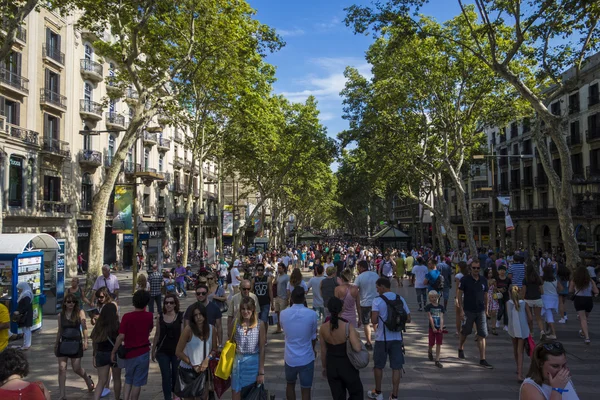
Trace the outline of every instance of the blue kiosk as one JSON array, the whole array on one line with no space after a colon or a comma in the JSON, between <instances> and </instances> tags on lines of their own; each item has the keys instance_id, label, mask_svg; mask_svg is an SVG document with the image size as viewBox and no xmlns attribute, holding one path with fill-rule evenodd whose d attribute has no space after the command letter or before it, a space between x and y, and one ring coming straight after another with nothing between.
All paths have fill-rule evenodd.
<instances>
[{"instance_id":1,"label":"blue kiosk","mask_svg":"<svg viewBox=\"0 0 600 400\"><path fill-rule=\"evenodd\" d=\"M61 266L58 265L59 254L61 249L56 239L48 234L0 234L0 301L7 305L11 313L16 309L18 296L17 283L26 282L31 286L34 295L33 304L33 323L32 330L36 330L42 327L43 311L55 314L60 310L60 305L64 296L64 258ZM18 332L16 323L11 323L11 329L13 333ZM46 305L52 305L52 310L48 310Z\"/></svg>"}]
</instances>

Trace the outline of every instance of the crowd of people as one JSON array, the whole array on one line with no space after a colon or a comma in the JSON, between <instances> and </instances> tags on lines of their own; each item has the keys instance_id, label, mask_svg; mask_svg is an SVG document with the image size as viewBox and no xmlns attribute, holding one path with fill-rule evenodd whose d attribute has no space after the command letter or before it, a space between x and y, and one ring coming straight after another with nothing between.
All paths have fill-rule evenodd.
<instances>
[{"instance_id":1,"label":"crowd of people","mask_svg":"<svg viewBox=\"0 0 600 400\"><path fill-rule=\"evenodd\" d=\"M519 251L511 255L484 251L472 256L460 251L441 254L428 248L387 250L337 243L261 252L251 257L240 256L228 264L224 259L195 273L181 265L163 272L154 264L148 275L140 274L132 301L133 311L121 315L119 308L119 282L106 265L93 287L90 300L74 277L64 297L54 349L58 364L59 399L66 398L66 375L68 362L96 399L107 395L111 381L115 398L137 399L147 382L150 360L159 364L164 399L190 398L207 399L212 386L210 361L218 358L226 338L236 344L231 375L232 399L242 399L247 388L265 383L265 352L269 339L283 333L285 345L283 364L286 382L286 399L295 399L298 380L302 399L310 399L318 347L322 368L333 399L364 399L365 393L356 360L362 354L371 354L375 387L365 392L369 398L383 400L382 383L385 366L391 368L392 388L389 399L397 399L405 360L403 334L412 317L406 300L392 290L393 284L414 288L419 311L426 314L428 336L427 357L437 368L443 368L441 353L445 335L451 334L446 325L448 307L456 309L455 335L459 337L458 358L465 359L466 339L475 331L480 367L493 368L486 358L486 338L505 330L511 338L522 399L550 399L553 391L567 398L577 398L566 364L565 348L557 341L554 315L562 325L569 319L564 300L572 298L580 326L579 334L585 344L591 344L588 320L598 290L594 265L569 266L545 253L534 256ZM37 393L31 399L48 398L48 392L42 384L28 384L22 379L29 373L23 353L31 346L30 331L31 290L26 283L19 286L19 308L13 315L26 336L21 350L9 349L0 356L15 358L6 364L0 361L0 398L26 390ZM96 382L80 365L88 345L92 351ZM527 344L539 338L539 343L531 349L532 363L526 374L523 368ZM197 301L182 311L180 301L193 289ZM84 304L95 308L86 315L83 311ZM312 270L311 278L305 282L302 274ZM365 343L360 339L359 329L364 331ZM312 292L312 304L308 307L307 297Z\"/></svg>"}]
</instances>

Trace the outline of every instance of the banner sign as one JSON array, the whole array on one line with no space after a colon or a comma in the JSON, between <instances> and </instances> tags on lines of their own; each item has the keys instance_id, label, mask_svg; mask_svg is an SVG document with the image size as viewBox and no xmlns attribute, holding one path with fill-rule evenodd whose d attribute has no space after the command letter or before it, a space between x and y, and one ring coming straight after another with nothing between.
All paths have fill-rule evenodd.
<instances>
[{"instance_id":1,"label":"banner sign","mask_svg":"<svg viewBox=\"0 0 600 400\"><path fill-rule=\"evenodd\" d=\"M223 211L223 236L232 236L233 232L233 206L229 205L225 205Z\"/></svg>"},{"instance_id":2,"label":"banner sign","mask_svg":"<svg viewBox=\"0 0 600 400\"><path fill-rule=\"evenodd\" d=\"M131 234L133 225L132 213L133 201L133 187L130 185L115 185L114 206L114 216L112 226L112 233L116 234L120 233L125 234Z\"/></svg>"},{"instance_id":3,"label":"banner sign","mask_svg":"<svg viewBox=\"0 0 600 400\"><path fill-rule=\"evenodd\" d=\"M502 206L505 213L505 218L506 232L509 232L515 229L512 219L509 213L510 200L510 196L498 196L497 198L500 203Z\"/></svg>"}]
</instances>

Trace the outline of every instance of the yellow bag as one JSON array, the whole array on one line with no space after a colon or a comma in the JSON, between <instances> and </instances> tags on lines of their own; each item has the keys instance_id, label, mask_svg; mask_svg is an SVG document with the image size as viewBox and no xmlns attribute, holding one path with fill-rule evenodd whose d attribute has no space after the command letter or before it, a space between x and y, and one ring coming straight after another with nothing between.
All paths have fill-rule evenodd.
<instances>
[{"instance_id":1,"label":"yellow bag","mask_svg":"<svg viewBox=\"0 0 600 400\"><path fill-rule=\"evenodd\" d=\"M230 378L232 372L234 360L235 358L237 345L234 341L234 334L236 330L237 324L237 318L234 323L234 326L229 340L225 343L221 353L219 361L214 373L218 377L224 380L226 380Z\"/></svg>"}]
</instances>

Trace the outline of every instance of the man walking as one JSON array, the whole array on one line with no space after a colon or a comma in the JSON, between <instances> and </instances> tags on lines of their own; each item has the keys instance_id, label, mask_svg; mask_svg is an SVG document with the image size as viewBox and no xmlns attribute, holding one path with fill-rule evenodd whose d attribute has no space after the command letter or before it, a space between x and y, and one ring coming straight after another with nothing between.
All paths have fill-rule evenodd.
<instances>
[{"instance_id":1,"label":"man walking","mask_svg":"<svg viewBox=\"0 0 600 400\"><path fill-rule=\"evenodd\" d=\"M443 299L443 303L444 309L447 309L447 305L449 300L450 290L452 286L452 269L449 264L449 259L447 256L444 261L444 258L437 266L437 268L440 272L444 280L444 286L442 290Z\"/></svg>"},{"instance_id":2,"label":"man walking","mask_svg":"<svg viewBox=\"0 0 600 400\"><path fill-rule=\"evenodd\" d=\"M389 279L385 278L379 278L376 282L377 293L381 296L375 298L372 303L371 322L377 326L376 339L373 354L375 386L375 390L367 392L369 398L379 400L383 400L383 395L381 391L381 385L383 374L387 359L389 358L389 365L392 370L392 393L390 397L391 400L398 398L399 387L404 360L402 337L401 331L403 326L396 323L398 319L392 318L394 323L387 318L392 314L400 315L396 310L403 309L406 316L406 322L410 322L410 312L404 299L400 296L391 291L391 284Z\"/></svg>"},{"instance_id":3,"label":"man walking","mask_svg":"<svg viewBox=\"0 0 600 400\"><path fill-rule=\"evenodd\" d=\"M155 262L152 267L152 273L148 277L148 282L150 285L150 293L149 312L153 314L154 312L154 304L156 304L157 310L160 317L162 314L162 307L161 290L164 284L164 281L162 275L158 270L158 266Z\"/></svg>"},{"instance_id":4,"label":"man walking","mask_svg":"<svg viewBox=\"0 0 600 400\"><path fill-rule=\"evenodd\" d=\"M508 271L508 276L512 283L514 285L520 288L522 287L522 284L525 277L525 267L523 263L524 259L523 255L519 253L515 253L513 260L514 262L509 266Z\"/></svg>"},{"instance_id":5,"label":"man walking","mask_svg":"<svg viewBox=\"0 0 600 400\"><path fill-rule=\"evenodd\" d=\"M253 293L251 293L251 282L247 280L243 280L240 285L240 293L235 294L230 301L228 305L227 317L228 331L228 336L232 332L234 320L239 314L239 307L243 298L250 297L254 300L255 304L256 310L260 310L258 297Z\"/></svg>"},{"instance_id":6,"label":"man walking","mask_svg":"<svg viewBox=\"0 0 600 400\"><path fill-rule=\"evenodd\" d=\"M305 298L305 294L304 289L300 286L296 286L291 294L292 306L281 312L281 325L285 333L285 349L284 353L285 369L285 374L287 383L286 390L286 399L291 400L296 400L295 387L296 381L299 376L301 390L302 400L309 400L311 397L311 390L314 372L315 349L317 330L317 314L313 311L304 306Z\"/></svg>"},{"instance_id":7,"label":"man walking","mask_svg":"<svg viewBox=\"0 0 600 400\"><path fill-rule=\"evenodd\" d=\"M323 320L325 315L325 307L321 290L321 282L325 279L324 272L324 265L316 265L314 270L316 275L310 279L307 285L309 292L312 288L313 294L313 303L312 308L317 314L319 320Z\"/></svg>"},{"instance_id":8,"label":"man walking","mask_svg":"<svg viewBox=\"0 0 600 400\"><path fill-rule=\"evenodd\" d=\"M175 280L179 297L183 296L187 297L187 293L185 289L185 279L187 275L187 271L185 267L181 264L175 269L175 276L176 276Z\"/></svg>"},{"instance_id":9,"label":"man walking","mask_svg":"<svg viewBox=\"0 0 600 400\"><path fill-rule=\"evenodd\" d=\"M476 324L478 340L477 339L480 355L480 365L491 370L494 367L488 363L485 358L487 330L488 289L487 280L480 276L479 272L481 268L479 260L475 259L471 265L471 274L463 277L460 281L457 293L458 305L460 312L460 317L464 321L461 331L458 353L458 358L465 359L464 350L464 344L467 338L472 332L474 323Z\"/></svg>"},{"instance_id":10,"label":"man walking","mask_svg":"<svg viewBox=\"0 0 600 400\"><path fill-rule=\"evenodd\" d=\"M273 333L277 334L282 332L280 320L280 313L288 307L289 301L288 296L287 285L289 282L289 275L287 275L287 266L283 263L279 263L277 267L278 274L276 280L277 295L272 301L271 310L277 313L278 320L277 325L277 330Z\"/></svg>"},{"instance_id":11,"label":"man walking","mask_svg":"<svg viewBox=\"0 0 600 400\"><path fill-rule=\"evenodd\" d=\"M108 290L111 297L114 301L118 303L118 298L119 284L118 279L115 275L111 275L110 268L108 264L104 264L102 268L102 275L98 276L93 286L92 300L92 304L95 304L95 295L96 291L102 287L106 287Z\"/></svg>"},{"instance_id":12,"label":"man walking","mask_svg":"<svg viewBox=\"0 0 600 400\"><path fill-rule=\"evenodd\" d=\"M251 286L253 293L257 296L259 303L258 315L260 320L265 324L265 332L268 332L268 320L270 308L272 301L272 278L265 275L265 269L264 264L257 264L256 270L257 272L257 276L253 278Z\"/></svg>"},{"instance_id":13,"label":"man walking","mask_svg":"<svg viewBox=\"0 0 600 400\"><path fill-rule=\"evenodd\" d=\"M412 271L413 275L413 280L419 306L418 311L422 311L424 306L427 304L427 285L425 282L425 278L428 272L428 268L424 265L424 261L420 256L417 260L417 265L415 265Z\"/></svg>"},{"instance_id":14,"label":"man walking","mask_svg":"<svg viewBox=\"0 0 600 400\"><path fill-rule=\"evenodd\" d=\"M368 261L362 260L358 262L358 270L359 274L354 283L359 289L361 313L361 318L364 329L366 341L366 345L365 346L367 350L373 350L373 347L371 337L371 314L373 301L377 296L377 290L376 283L380 276L375 271L369 271Z\"/></svg>"}]
</instances>

